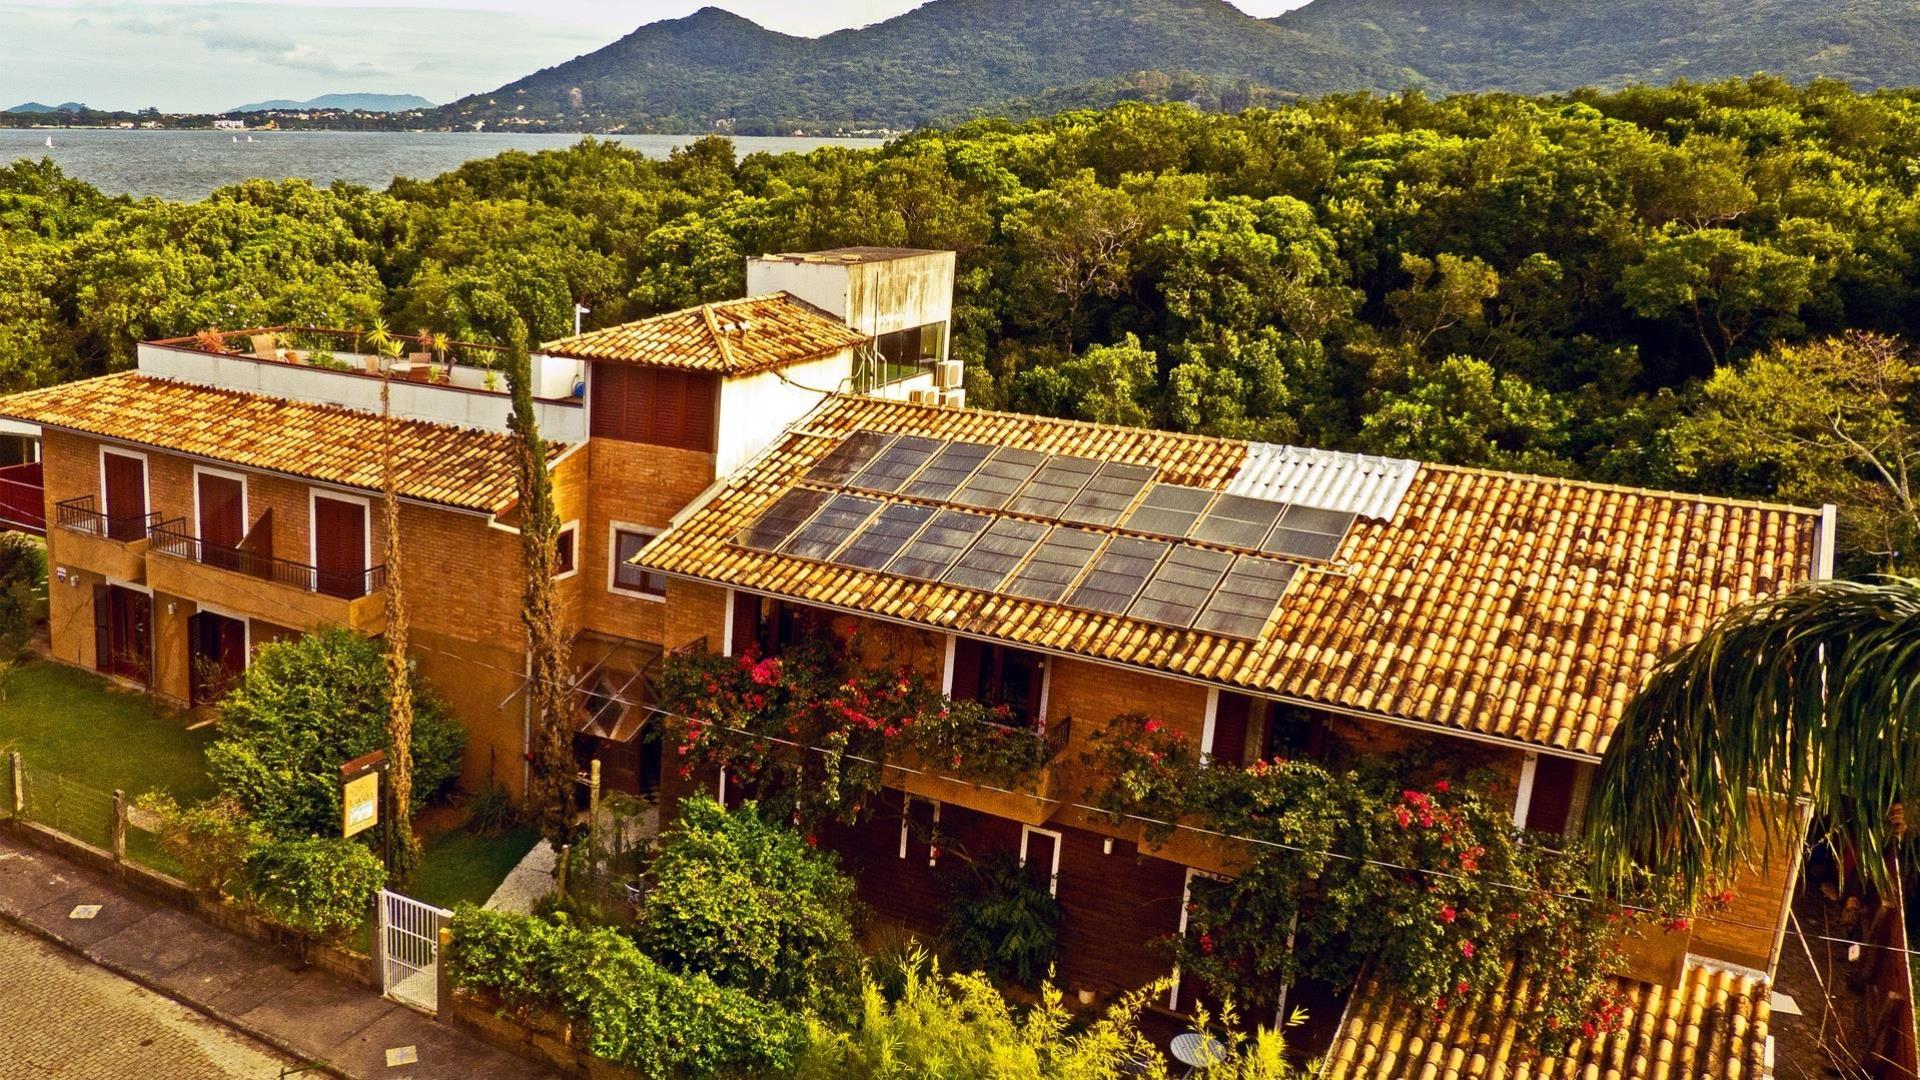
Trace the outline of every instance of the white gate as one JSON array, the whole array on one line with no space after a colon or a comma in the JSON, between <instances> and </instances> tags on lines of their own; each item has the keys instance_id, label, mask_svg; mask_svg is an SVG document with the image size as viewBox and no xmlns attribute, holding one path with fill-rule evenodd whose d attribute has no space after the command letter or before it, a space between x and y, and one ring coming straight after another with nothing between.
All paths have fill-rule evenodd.
<instances>
[{"instance_id":1,"label":"white gate","mask_svg":"<svg viewBox=\"0 0 1920 1080\"><path fill-rule=\"evenodd\" d=\"M388 997L431 1013L437 1011L439 933L443 920L451 916L450 912L403 895L382 889L378 906L378 925L375 941L382 978L383 993Z\"/></svg>"}]
</instances>

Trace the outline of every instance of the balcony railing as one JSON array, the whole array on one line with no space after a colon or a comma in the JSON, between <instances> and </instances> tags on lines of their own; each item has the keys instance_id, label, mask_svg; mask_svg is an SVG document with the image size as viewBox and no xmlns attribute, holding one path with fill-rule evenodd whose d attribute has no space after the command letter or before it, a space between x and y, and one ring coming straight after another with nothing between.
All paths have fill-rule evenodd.
<instances>
[{"instance_id":1,"label":"balcony railing","mask_svg":"<svg viewBox=\"0 0 1920 1080\"><path fill-rule=\"evenodd\" d=\"M184 531L184 521L177 519L151 527L152 551L274 582L288 587L345 599L357 599L386 587L386 568L383 564L363 571L341 571L324 569L237 547L206 542Z\"/></svg>"},{"instance_id":2,"label":"balcony railing","mask_svg":"<svg viewBox=\"0 0 1920 1080\"><path fill-rule=\"evenodd\" d=\"M77 532L128 542L145 539L150 528L158 525L161 519L158 513L112 516L98 509L95 496L87 495L61 501L56 504L56 522L59 527Z\"/></svg>"}]
</instances>

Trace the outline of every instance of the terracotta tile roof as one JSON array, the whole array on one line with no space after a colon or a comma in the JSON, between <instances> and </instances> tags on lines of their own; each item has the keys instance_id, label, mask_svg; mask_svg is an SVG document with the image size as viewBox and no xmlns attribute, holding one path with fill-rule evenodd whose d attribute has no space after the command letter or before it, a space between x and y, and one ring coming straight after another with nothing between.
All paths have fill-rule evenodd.
<instances>
[{"instance_id":1,"label":"terracotta tile roof","mask_svg":"<svg viewBox=\"0 0 1920 1080\"><path fill-rule=\"evenodd\" d=\"M551 355L728 374L744 374L767 370L822 356L862 343L868 338L828 313L785 292L703 305L543 344L542 351Z\"/></svg>"},{"instance_id":2,"label":"terracotta tile roof","mask_svg":"<svg viewBox=\"0 0 1920 1080\"><path fill-rule=\"evenodd\" d=\"M1244 442L979 411L839 396L828 401L660 537L636 560L651 569L987 638L1114 662L1395 720L1455 729L1589 755L1601 754L1625 703L1661 656L1698 636L1711 619L1736 604L1813 575L1818 511L1430 465L1421 466L1391 520L1357 520L1328 565L1301 569L1258 639L1248 640L738 546L736 536L844 436L862 428L1073 454L1157 467L1160 480L1221 490L1248 455Z\"/></svg>"},{"instance_id":3,"label":"terracotta tile roof","mask_svg":"<svg viewBox=\"0 0 1920 1080\"><path fill-rule=\"evenodd\" d=\"M381 483L379 455L382 421L378 414L125 372L0 398L0 417L140 444L250 468L272 471L350 487L378 489ZM400 420L396 430L396 462L401 496L470 510L497 512L512 505L516 496L510 436L415 420Z\"/></svg>"},{"instance_id":4,"label":"terracotta tile roof","mask_svg":"<svg viewBox=\"0 0 1920 1080\"><path fill-rule=\"evenodd\" d=\"M1619 1031L1574 1043L1562 1056L1536 1057L1514 1031L1515 1003L1527 1000L1525 987L1512 988L1489 1006L1476 1009L1459 1008L1441 1019L1370 987L1357 992L1321 1071L1325 1080L1512 1080L1527 1077L1661 1078L1665 1080L1764 1080L1772 1076L1769 1045L1771 987L1764 979L1696 965L1689 968L1677 989L1620 980L1629 1010Z\"/></svg>"}]
</instances>

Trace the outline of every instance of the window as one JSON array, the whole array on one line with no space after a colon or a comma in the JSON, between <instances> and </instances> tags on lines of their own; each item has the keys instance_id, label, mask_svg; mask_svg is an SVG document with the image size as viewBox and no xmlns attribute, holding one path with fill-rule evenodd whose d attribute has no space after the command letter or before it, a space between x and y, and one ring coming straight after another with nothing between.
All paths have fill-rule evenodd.
<instances>
[{"instance_id":1,"label":"window","mask_svg":"<svg viewBox=\"0 0 1920 1080\"><path fill-rule=\"evenodd\" d=\"M1327 753L1328 731L1323 715L1278 702L1222 690L1218 694L1215 708L1209 757L1223 764L1246 765L1255 760L1322 760Z\"/></svg>"},{"instance_id":2,"label":"window","mask_svg":"<svg viewBox=\"0 0 1920 1080\"><path fill-rule=\"evenodd\" d=\"M825 612L790 602L737 591L733 597L729 655L742 656L753 650L766 657L778 656L785 648L831 632Z\"/></svg>"},{"instance_id":3,"label":"window","mask_svg":"<svg viewBox=\"0 0 1920 1080\"><path fill-rule=\"evenodd\" d=\"M877 367L876 385L887 385L927 372L942 356L947 323L940 322L880 335L875 340Z\"/></svg>"},{"instance_id":4,"label":"window","mask_svg":"<svg viewBox=\"0 0 1920 1080\"><path fill-rule=\"evenodd\" d=\"M711 453L716 448L716 424L720 381L712 374L607 363L594 363L590 393L590 431L592 436Z\"/></svg>"},{"instance_id":5,"label":"window","mask_svg":"<svg viewBox=\"0 0 1920 1080\"><path fill-rule=\"evenodd\" d=\"M664 577L630 564L630 560L658 533L616 523L612 529L611 557L612 563L609 588L613 591L664 600L666 591L666 582Z\"/></svg>"},{"instance_id":6,"label":"window","mask_svg":"<svg viewBox=\"0 0 1920 1080\"><path fill-rule=\"evenodd\" d=\"M564 525L556 536L555 545L554 576L557 579L568 577L577 571L577 542L578 526L576 522Z\"/></svg>"},{"instance_id":7,"label":"window","mask_svg":"<svg viewBox=\"0 0 1920 1080\"><path fill-rule=\"evenodd\" d=\"M1011 712L1011 724L1021 727L1036 727L1041 721L1046 662L1041 654L1008 646L956 636L953 640L950 696L957 699L974 700L992 707L1004 706Z\"/></svg>"},{"instance_id":8,"label":"window","mask_svg":"<svg viewBox=\"0 0 1920 1080\"><path fill-rule=\"evenodd\" d=\"M1580 763L1571 759L1547 754L1532 755L1523 768L1519 804L1516 808L1516 823L1533 832L1563 837L1580 818L1585 794L1585 771Z\"/></svg>"}]
</instances>

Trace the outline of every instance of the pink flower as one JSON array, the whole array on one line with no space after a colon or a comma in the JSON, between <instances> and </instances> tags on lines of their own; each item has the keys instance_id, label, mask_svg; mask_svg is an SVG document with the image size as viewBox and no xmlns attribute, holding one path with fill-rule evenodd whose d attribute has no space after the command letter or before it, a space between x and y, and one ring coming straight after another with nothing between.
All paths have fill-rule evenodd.
<instances>
[{"instance_id":1,"label":"pink flower","mask_svg":"<svg viewBox=\"0 0 1920 1080\"><path fill-rule=\"evenodd\" d=\"M1204 954L1212 954L1215 947L1214 941L1209 934L1204 933L1200 936L1199 943L1201 949Z\"/></svg>"},{"instance_id":2,"label":"pink flower","mask_svg":"<svg viewBox=\"0 0 1920 1080\"><path fill-rule=\"evenodd\" d=\"M1469 940L1461 942L1460 949L1463 957L1470 959L1475 955L1475 946L1473 942Z\"/></svg>"},{"instance_id":3,"label":"pink flower","mask_svg":"<svg viewBox=\"0 0 1920 1080\"><path fill-rule=\"evenodd\" d=\"M1439 793L1444 794L1450 792L1450 782L1444 779L1437 782L1433 785L1434 790Z\"/></svg>"},{"instance_id":4,"label":"pink flower","mask_svg":"<svg viewBox=\"0 0 1920 1080\"><path fill-rule=\"evenodd\" d=\"M749 675L753 682L761 686L772 685L778 681L781 673L780 661L776 658L768 658L753 665L749 671Z\"/></svg>"},{"instance_id":5,"label":"pink flower","mask_svg":"<svg viewBox=\"0 0 1920 1080\"><path fill-rule=\"evenodd\" d=\"M1143 725L1145 733L1152 734L1158 733L1164 726L1163 722L1157 718L1148 718Z\"/></svg>"},{"instance_id":6,"label":"pink flower","mask_svg":"<svg viewBox=\"0 0 1920 1080\"><path fill-rule=\"evenodd\" d=\"M1405 828L1410 826L1412 822L1412 815L1406 807L1402 806L1395 808L1394 815L1396 820L1400 827Z\"/></svg>"},{"instance_id":7,"label":"pink flower","mask_svg":"<svg viewBox=\"0 0 1920 1080\"><path fill-rule=\"evenodd\" d=\"M1450 924L1455 920L1457 914L1456 909L1451 906L1443 906L1440 910L1439 917L1442 922Z\"/></svg>"}]
</instances>

